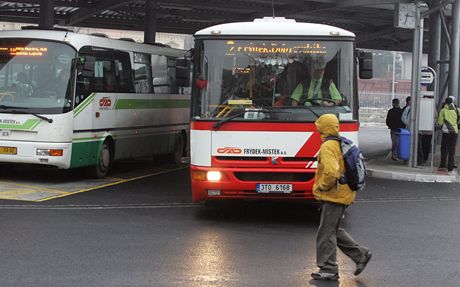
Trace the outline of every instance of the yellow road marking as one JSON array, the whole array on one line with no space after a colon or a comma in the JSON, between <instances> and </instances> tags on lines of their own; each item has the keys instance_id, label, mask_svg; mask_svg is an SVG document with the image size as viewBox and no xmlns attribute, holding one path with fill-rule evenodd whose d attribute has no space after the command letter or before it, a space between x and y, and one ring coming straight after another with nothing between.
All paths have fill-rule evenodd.
<instances>
[{"instance_id":1,"label":"yellow road marking","mask_svg":"<svg viewBox=\"0 0 460 287\"><path fill-rule=\"evenodd\" d=\"M10 181L3 181L9 183L11 183L10 184L22 187L26 187L28 188L35 189L35 192L40 191L46 191L54 193L64 194L68 192L62 190L50 188L42 187L44 188L25 184L17 183ZM41 190L36 190L39 189Z\"/></svg>"},{"instance_id":2,"label":"yellow road marking","mask_svg":"<svg viewBox=\"0 0 460 287\"><path fill-rule=\"evenodd\" d=\"M178 168L166 170L136 177L127 179L122 179L118 181L89 188L73 192L68 192L64 194L49 197L37 200L34 201L37 202L41 202L49 200L63 197L67 196L81 193L94 190L112 186L132 181L149 177L162 174L179 170L186 168L186 166Z\"/></svg>"}]
</instances>

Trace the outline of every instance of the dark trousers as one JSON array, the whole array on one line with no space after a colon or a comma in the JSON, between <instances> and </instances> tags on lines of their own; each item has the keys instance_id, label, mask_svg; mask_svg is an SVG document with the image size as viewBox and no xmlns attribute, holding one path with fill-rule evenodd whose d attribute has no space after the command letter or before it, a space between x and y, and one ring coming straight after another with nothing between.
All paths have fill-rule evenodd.
<instances>
[{"instance_id":1,"label":"dark trousers","mask_svg":"<svg viewBox=\"0 0 460 287\"><path fill-rule=\"evenodd\" d=\"M431 145L432 135L430 134L419 134L419 150L421 147L421 154L419 151L419 163L421 164L427 161L429 157L429 155L431 151ZM422 161L422 162L420 161L421 159Z\"/></svg>"},{"instance_id":2,"label":"dark trousers","mask_svg":"<svg viewBox=\"0 0 460 287\"><path fill-rule=\"evenodd\" d=\"M447 168L448 170L452 170L454 166L455 149L456 149L457 134L455 133L443 133L442 135L441 148L441 157L440 168L446 168L446 158L447 160Z\"/></svg>"},{"instance_id":3,"label":"dark trousers","mask_svg":"<svg viewBox=\"0 0 460 287\"><path fill-rule=\"evenodd\" d=\"M399 158L399 132L396 128L395 130L391 130L390 132L392 144L392 158L395 159Z\"/></svg>"},{"instance_id":4,"label":"dark trousers","mask_svg":"<svg viewBox=\"0 0 460 287\"><path fill-rule=\"evenodd\" d=\"M358 244L344 229L340 227L342 218L347 206L325 202L322 206L320 224L318 230L316 239L317 259L317 265L320 269L320 272L334 273L338 273L337 256L337 247L347 256L357 263L362 261L366 253L369 249Z\"/></svg>"}]
</instances>

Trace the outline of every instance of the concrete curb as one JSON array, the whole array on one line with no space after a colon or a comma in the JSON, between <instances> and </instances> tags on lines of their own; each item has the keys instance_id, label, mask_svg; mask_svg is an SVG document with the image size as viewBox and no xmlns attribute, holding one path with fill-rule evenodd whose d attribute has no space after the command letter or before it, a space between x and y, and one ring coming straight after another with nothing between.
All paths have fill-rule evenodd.
<instances>
[{"instance_id":1,"label":"concrete curb","mask_svg":"<svg viewBox=\"0 0 460 287\"><path fill-rule=\"evenodd\" d=\"M454 183L459 182L459 176L456 170L450 173L442 174L434 173L431 171L415 168L407 168L387 166L379 166L377 161L371 160L366 162L367 166L368 176L378 178L394 180L406 181L419 182L431 182Z\"/></svg>"}]
</instances>

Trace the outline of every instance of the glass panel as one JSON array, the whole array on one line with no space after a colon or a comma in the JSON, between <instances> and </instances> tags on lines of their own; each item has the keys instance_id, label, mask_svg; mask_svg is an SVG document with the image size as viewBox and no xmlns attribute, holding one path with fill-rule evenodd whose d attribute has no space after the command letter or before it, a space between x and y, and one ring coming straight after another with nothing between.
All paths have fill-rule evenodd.
<instances>
[{"instance_id":1,"label":"glass panel","mask_svg":"<svg viewBox=\"0 0 460 287\"><path fill-rule=\"evenodd\" d=\"M168 64L167 57L165 56L153 55L152 58L153 81L153 85L154 93L163 93L165 94L170 93L169 79L168 72Z\"/></svg>"},{"instance_id":2,"label":"glass panel","mask_svg":"<svg viewBox=\"0 0 460 287\"><path fill-rule=\"evenodd\" d=\"M0 39L0 105L15 107L19 107L29 112L42 113L62 113L70 110L73 89L72 72L72 61L76 56L76 51L66 44L54 42L25 39ZM8 112L3 108L0 112Z\"/></svg>"},{"instance_id":3,"label":"glass panel","mask_svg":"<svg viewBox=\"0 0 460 287\"><path fill-rule=\"evenodd\" d=\"M287 120L314 120L319 115L325 113L335 113L342 119L353 120L352 106L354 91L353 70L353 42L337 41L293 41L271 40L205 40L203 44L203 53L197 81L195 85L200 94L201 110L199 116L204 117L229 117L237 110L243 108L258 108L274 110L285 110L284 117L281 112L269 119Z\"/></svg>"}]
</instances>

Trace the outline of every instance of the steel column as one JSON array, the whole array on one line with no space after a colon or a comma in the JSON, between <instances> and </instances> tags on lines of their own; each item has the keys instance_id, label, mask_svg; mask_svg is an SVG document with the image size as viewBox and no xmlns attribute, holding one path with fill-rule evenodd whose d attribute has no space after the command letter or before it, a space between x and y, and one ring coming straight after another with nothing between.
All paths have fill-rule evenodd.
<instances>
[{"instance_id":1,"label":"steel column","mask_svg":"<svg viewBox=\"0 0 460 287\"><path fill-rule=\"evenodd\" d=\"M459 89L458 85L459 77L460 73L459 73L460 39L459 35L460 31L460 0L458 0L453 3L452 8L451 38L452 42L450 52L449 75L449 88L448 95L456 97L458 103L458 93Z\"/></svg>"},{"instance_id":2,"label":"steel column","mask_svg":"<svg viewBox=\"0 0 460 287\"><path fill-rule=\"evenodd\" d=\"M430 31L429 36L429 45L428 66L433 68L438 76L440 72L439 66L440 57L441 51L440 53L441 35L441 19L438 11L431 14L429 18L429 26L430 24L429 31ZM432 5L436 6L439 5L439 0L435 0ZM436 86L439 86L438 82Z\"/></svg>"},{"instance_id":3,"label":"steel column","mask_svg":"<svg viewBox=\"0 0 460 287\"><path fill-rule=\"evenodd\" d=\"M155 43L156 33L157 28L156 13L156 0L146 0L146 8L144 34L144 43L153 44Z\"/></svg>"},{"instance_id":4,"label":"steel column","mask_svg":"<svg viewBox=\"0 0 460 287\"><path fill-rule=\"evenodd\" d=\"M420 2L416 2L417 7L416 12L416 27L413 32L414 36L413 47L412 66L412 70L411 101L410 120L411 142L411 152L408 164L409 167L417 167L418 139L418 124L419 110L420 88L420 73L422 62L423 40L423 29L424 21L421 17L420 12Z\"/></svg>"},{"instance_id":5,"label":"steel column","mask_svg":"<svg viewBox=\"0 0 460 287\"><path fill-rule=\"evenodd\" d=\"M45 0L41 0L40 2L39 21L39 27L43 29L52 29L54 24L54 1Z\"/></svg>"}]
</instances>

